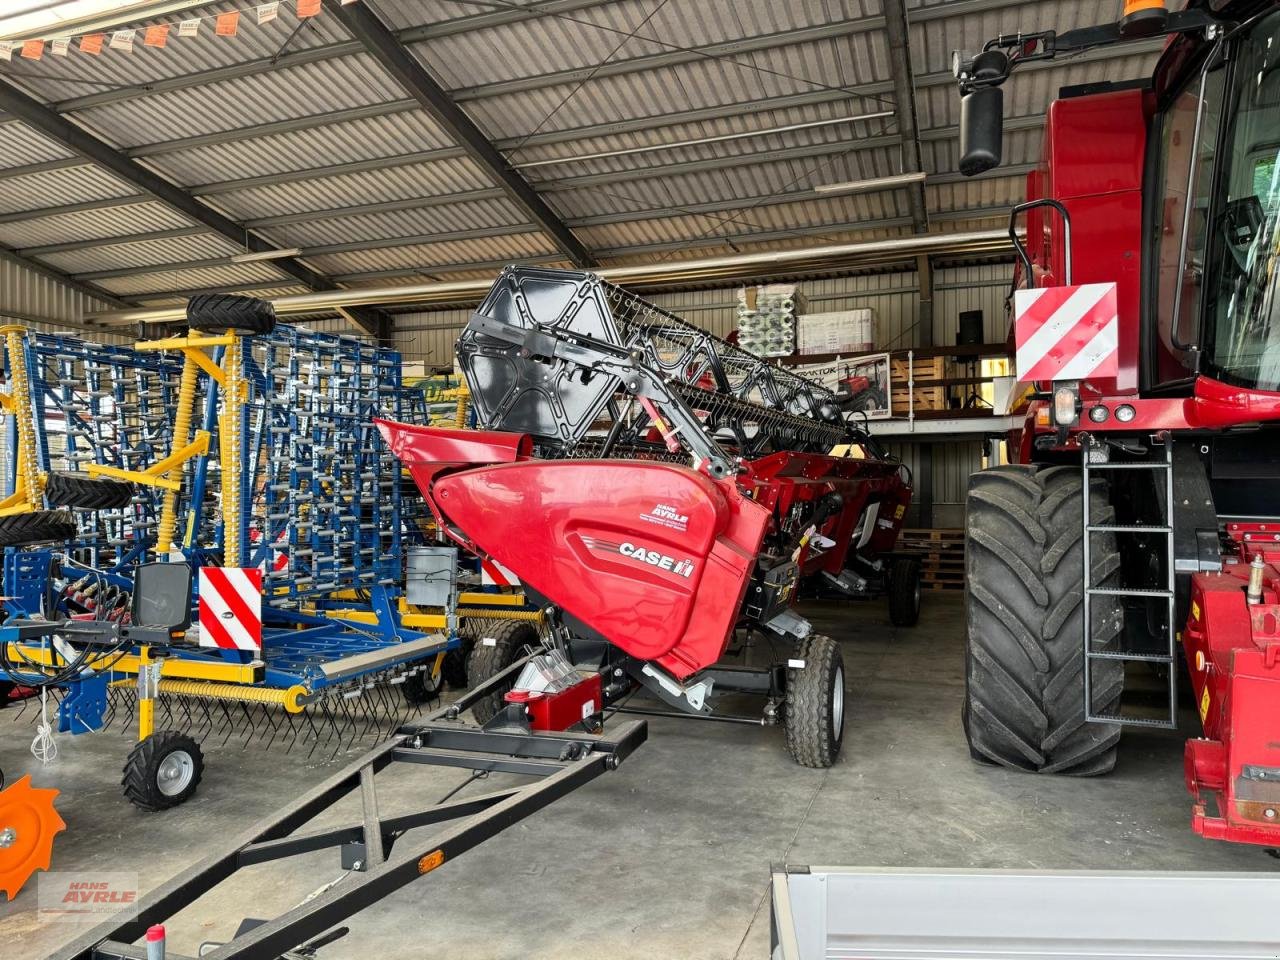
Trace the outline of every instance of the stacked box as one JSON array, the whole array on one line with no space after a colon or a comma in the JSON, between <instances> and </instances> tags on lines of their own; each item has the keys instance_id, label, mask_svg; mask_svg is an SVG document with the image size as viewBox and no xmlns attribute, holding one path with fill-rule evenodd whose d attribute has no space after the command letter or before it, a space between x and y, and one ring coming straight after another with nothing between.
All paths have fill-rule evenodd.
<instances>
[{"instance_id":1,"label":"stacked box","mask_svg":"<svg viewBox=\"0 0 1280 960\"><path fill-rule=\"evenodd\" d=\"M802 298L794 284L769 284L743 288L738 291L737 317L738 343L741 348L757 356L774 357L789 356L795 352L797 316L802 309Z\"/></svg>"},{"instance_id":2,"label":"stacked box","mask_svg":"<svg viewBox=\"0 0 1280 960\"><path fill-rule=\"evenodd\" d=\"M872 352L875 348L876 332L876 320L874 311L868 307L828 313L806 314L800 317L797 325L798 335L798 350L799 354L863 353Z\"/></svg>"}]
</instances>

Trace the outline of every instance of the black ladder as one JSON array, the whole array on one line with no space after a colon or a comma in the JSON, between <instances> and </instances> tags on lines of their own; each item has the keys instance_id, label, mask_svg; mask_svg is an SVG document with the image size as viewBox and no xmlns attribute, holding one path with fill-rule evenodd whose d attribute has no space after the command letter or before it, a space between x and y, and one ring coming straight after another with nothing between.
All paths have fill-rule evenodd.
<instances>
[{"instance_id":1,"label":"black ladder","mask_svg":"<svg viewBox=\"0 0 1280 960\"><path fill-rule=\"evenodd\" d=\"M1173 441L1166 432L1157 436L1165 452L1161 460L1109 462L1109 449L1086 434L1081 439L1084 494L1083 499L1083 650L1084 708L1086 721L1169 729L1175 728L1177 719L1175 601L1175 545L1173 529ZM1123 587L1106 588L1092 585L1091 535L1095 533L1142 533L1163 535L1166 543L1165 584L1163 589ZM1123 632L1121 636L1121 649L1113 651L1095 650L1091 631L1091 600L1098 596L1129 598L1163 598L1167 604L1166 619L1167 646L1164 653L1139 653L1125 651ZM1167 718L1127 716L1121 709L1114 714L1095 713L1092 664L1100 660L1153 663L1166 665L1168 683ZM1091 475L1093 471L1114 471L1141 470L1164 473L1163 525L1137 524L1094 524L1091 517Z\"/></svg>"}]
</instances>

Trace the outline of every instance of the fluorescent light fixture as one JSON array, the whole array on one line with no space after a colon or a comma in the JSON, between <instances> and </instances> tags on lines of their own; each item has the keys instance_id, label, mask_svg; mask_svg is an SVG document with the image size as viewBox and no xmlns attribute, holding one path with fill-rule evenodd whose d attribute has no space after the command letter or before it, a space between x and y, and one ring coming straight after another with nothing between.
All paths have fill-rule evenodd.
<instances>
[{"instance_id":1,"label":"fluorescent light fixture","mask_svg":"<svg viewBox=\"0 0 1280 960\"><path fill-rule=\"evenodd\" d=\"M826 194L844 194L868 192L893 189L918 183L925 181L927 175L923 172L914 172L871 179L818 185L813 188L815 193Z\"/></svg>"},{"instance_id":2,"label":"fluorescent light fixture","mask_svg":"<svg viewBox=\"0 0 1280 960\"><path fill-rule=\"evenodd\" d=\"M286 248L252 252L247 252L230 256L229 262L238 264L281 259L300 256L303 252L301 248Z\"/></svg>"},{"instance_id":3,"label":"fluorescent light fixture","mask_svg":"<svg viewBox=\"0 0 1280 960\"><path fill-rule=\"evenodd\" d=\"M895 116L895 112L886 110L877 112L795 123L779 126L669 142L637 147L617 149L528 162L517 162L510 164L513 168L524 169L655 152L664 152L687 147L762 137L798 131L853 123ZM766 153L761 161L769 159Z\"/></svg>"}]
</instances>

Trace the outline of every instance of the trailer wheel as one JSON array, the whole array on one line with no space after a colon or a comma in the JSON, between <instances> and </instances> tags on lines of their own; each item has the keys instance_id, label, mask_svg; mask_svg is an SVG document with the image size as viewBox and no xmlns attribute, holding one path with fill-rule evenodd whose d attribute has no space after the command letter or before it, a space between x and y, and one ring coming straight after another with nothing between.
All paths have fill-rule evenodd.
<instances>
[{"instance_id":1,"label":"trailer wheel","mask_svg":"<svg viewBox=\"0 0 1280 960\"><path fill-rule=\"evenodd\" d=\"M814 634L800 642L793 657L804 663L804 667L788 667L784 719L784 726L787 748L793 759L803 767L824 768L833 765L841 749L845 718L846 691L843 659L838 645L831 637Z\"/></svg>"},{"instance_id":2,"label":"trailer wheel","mask_svg":"<svg viewBox=\"0 0 1280 960\"><path fill-rule=\"evenodd\" d=\"M192 797L201 779L204 765L202 752L197 742L185 734L170 729L155 733L139 742L129 754L121 783L125 797L140 809L155 812L177 806Z\"/></svg>"},{"instance_id":3,"label":"trailer wheel","mask_svg":"<svg viewBox=\"0 0 1280 960\"><path fill-rule=\"evenodd\" d=\"M23 546L52 541L65 541L77 537L77 528L74 516L67 510L46 510L0 516L0 546Z\"/></svg>"},{"instance_id":4,"label":"trailer wheel","mask_svg":"<svg viewBox=\"0 0 1280 960\"><path fill-rule=\"evenodd\" d=\"M540 642L537 629L532 623L524 621L499 621L477 639L467 665L468 678L472 685L479 685L508 667L519 658L526 646L538 646ZM513 686L516 678L512 676L496 690L477 701L471 708L474 717L478 723L485 724L505 706L504 696Z\"/></svg>"},{"instance_id":5,"label":"trailer wheel","mask_svg":"<svg viewBox=\"0 0 1280 960\"><path fill-rule=\"evenodd\" d=\"M135 488L132 483L105 477L92 477L85 473L73 472L52 472L48 474L44 493L48 501L54 505L92 510L119 509L129 506L135 494Z\"/></svg>"},{"instance_id":6,"label":"trailer wheel","mask_svg":"<svg viewBox=\"0 0 1280 960\"><path fill-rule=\"evenodd\" d=\"M921 563L919 557L899 557L892 560L888 580L888 603L891 623L895 626L910 627L918 622L921 605Z\"/></svg>"},{"instance_id":7,"label":"trailer wheel","mask_svg":"<svg viewBox=\"0 0 1280 960\"><path fill-rule=\"evenodd\" d=\"M3 709L7 704L10 696L15 686L13 682L5 680L0 680L0 709Z\"/></svg>"},{"instance_id":8,"label":"trailer wheel","mask_svg":"<svg viewBox=\"0 0 1280 960\"><path fill-rule=\"evenodd\" d=\"M966 696L962 717L971 755L987 761L1027 771L1094 776L1113 769L1120 732L1119 725L1085 721L1083 679L1083 480L1075 467L1039 468L1009 464L972 475L969 485L966 520ZM1123 610L1117 597L1095 596L1091 604L1091 632L1096 650L1114 649L1123 626ZM1093 670L1094 705L1097 712L1112 712L1118 704L1124 681L1123 666L1115 661L1096 661ZM1116 586L1120 560L1114 534L1095 534L1091 542L1091 585ZM1105 481L1092 482L1090 516L1095 524L1108 524L1115 518Z\"/></svg>"},{"instance_id":9,"label":"trailer wheel","mask_svg":"<svg viewBox=\"0 0 1280 960\"><path fill-rule=\"evenodd\" d=\"M274 306L270 302L248 296L225 294L205 294L192 297L187 303L187 321L190 328L197 331L214 333L233 332L245 335L267 334L274 329L276 322Z\"/></svg>"}]
</instances>

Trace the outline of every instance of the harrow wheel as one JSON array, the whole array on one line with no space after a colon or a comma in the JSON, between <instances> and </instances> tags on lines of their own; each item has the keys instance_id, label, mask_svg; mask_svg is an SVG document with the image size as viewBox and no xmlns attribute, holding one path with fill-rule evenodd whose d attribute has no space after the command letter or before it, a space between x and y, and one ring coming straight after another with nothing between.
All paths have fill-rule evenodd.
<instances>
[{"instance_id":1,"label":"harrow wheel","mask_svg":"<svg viewBox=\"0 0 1280 960\"><path fill-rule=\"evenodd\" d=\"M135 494L135 486L130 482L101 477L92 477L85 473L73 472L50 472L47 477L44 493L49 502L56 506L71 507L92 510L117 509L129 506Z\"/></svg>"},{"instance_id":2,"label":"harrow wheel","mask_svg":"<svg viewBox=\"0 0 1280 960\"><path fill-rule=\"evenodd\" d=\"M121 783L125 797L136 806L151 813L177 806L193 795L202 777L204 762L198 742L185 734L170 730L157 732L139 742L129 754Z\"/></svg>"},{"instance_id":3,"label":"harrow wheel","mask_svg":"<svg viewBox=\"0 0 1280 960\"><path fill-rule=\"evenodd\" d=\"M845 718L846 689L843 660L838 644L830 637L814 634L800 641L791 660L803 662L803 667L788 667L784 719L784 726L787 748L793 759L802 766L818 768L832 767L841 750Z\"/></svg>"},{"instance_id":4,"label":"harrow wheel","mask_svg":"<svg viewBox=\"0 0 1280 960\"><path fill-rule=\"evenodd\" d=\"M526 646L538 646L540 642L537 629L532 623L521 621L504 621L498 623L478 639L472 651L467 667L468 676L472 684L479 685L508 667L518 659ZM476 721L482 725L492 719L505 705L504 694L513 687L516 678L512 676L499 689L477 701L472 707L472 714Z\"/></svg>"},{"instance_id":5,"label":"harrow wheel","mask_svg":"<svg viewBox=\"0 0 1280 960\"><path fill-rule=\"evenodd\" d=\"M11 902L36 869L49 869L53 837L67 826L54 808L53 801L60 791L53 789L34 789L29 775L21 778L8 788L0 792L0 889Z\"/></svg>"},{"instance_id":6,"label":"harrow wheel","mask_svg":"<svg viewBox=\"0 0 1280 960\"><path fill-rule=\"evenodd\" d=\"M435 660L421 665L422 669L406 679L401 688L406 701L412 705L419 705L428 703L438 698L443 682L443 672L435 670Z\"/></svg>"},{"instance_id":7,"label":"harrow wheel","mask_svg":"<svg viewBox=\"0 0 1280 960\"><path fill-rule=\"evenodd\" d=\"M896 557L891 562L888 579L888 604L891 623L895 626L910 627L918 622L921 605L921 563L918 557Z\"/></svg>"},{"instance_id":8,"label":"harrow wheel","mask_svg":"<svg viewBox=\"0 0 1280 960\"><path fill-rule=\"evenodd\" d=\"M73 515L66 510L45 510L0 516L0 546L23 546L52 541L65 541L77 537L77 528Z\"/></svg>"}]
</instances>

